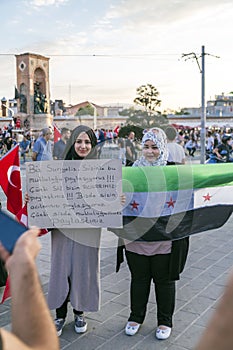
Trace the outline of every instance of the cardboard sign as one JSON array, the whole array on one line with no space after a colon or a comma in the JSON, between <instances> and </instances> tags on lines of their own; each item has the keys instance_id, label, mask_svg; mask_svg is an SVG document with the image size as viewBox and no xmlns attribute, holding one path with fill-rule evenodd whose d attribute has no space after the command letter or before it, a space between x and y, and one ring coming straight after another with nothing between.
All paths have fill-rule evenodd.
<instances>
[{"instance_id":1,"label":"cardboard sign","mask_svg":"<svg viewBox=\"0 0 233 350\"><path fill-rule=\"evenodd\" d=\"M28 215L29 225L35 225L41 228L56 228L107 227L122 227L122 207L120 201L120 197L122 189L122 168L121 161L116 159L111 160L103 159L101 160L68 160L46 161L26 163L27 192L30 199L28 207Z\"/></svg>"}]
</instances>

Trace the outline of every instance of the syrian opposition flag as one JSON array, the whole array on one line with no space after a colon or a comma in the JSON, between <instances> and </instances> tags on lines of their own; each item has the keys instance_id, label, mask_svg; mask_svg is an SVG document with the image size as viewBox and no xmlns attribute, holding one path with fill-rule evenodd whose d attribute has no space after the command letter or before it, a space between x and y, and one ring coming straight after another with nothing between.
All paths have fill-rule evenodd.
<instances>
[{"instance_id":1,"label":"syrian opposition flag","mask_svg":"<svg viewBox=\"0 0 233 350\"><path fill-rule=\"evenodd\" d=\"M8 153L4 155L0 161L0 184L7 198L7 208L11 213L16 214L22 207L22 197L21 180L19 163L19 145L14 146Z\"/></svg>"},{"instance_id":2,"label":"syrian opposition flag","mask_svg":"<svg viewBox=\"0 0 233 350\"><path fill-rule=\"evenodd\" d=\"M123 192L126 196L126 205L123 211L123 229L112 228L108 228L120 237L131 240L159 241L164 240L173 240L185 237L200 232L221 227L227 221L231 215L233 210L233 164L228 163L224 164L215 164L187 165L156 167L123 167Z\"/></svg>"},{"instance_id":3,"label":"syrian opposition flag","mask_svg":"<svg viewBox=\"0 0 233 350\"><path fill-rule=\"evenodd\" d=\"M58 128L54 123L54 143L60 140L61 136L60 130Z\"/></svg>"}]
</instances>

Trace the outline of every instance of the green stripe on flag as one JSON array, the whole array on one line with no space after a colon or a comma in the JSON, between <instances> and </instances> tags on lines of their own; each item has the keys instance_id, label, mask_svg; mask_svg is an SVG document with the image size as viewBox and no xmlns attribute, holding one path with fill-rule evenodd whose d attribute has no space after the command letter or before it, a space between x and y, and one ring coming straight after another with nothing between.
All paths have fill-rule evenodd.
<instances>
[{"instance_id":1,"label":"green stripe on flag","mask_svg":"<svg viewBox=\"0 0 233 350\"><path fill-rule=\"evenodd\" d=\"M210 164L188 165L149 167L122 167L123 177L123 192L151 192L174 191L180 190L204 188L206 187L233 186L233 163L228 163L224 164Z\"/></svg>"}]
</instances>

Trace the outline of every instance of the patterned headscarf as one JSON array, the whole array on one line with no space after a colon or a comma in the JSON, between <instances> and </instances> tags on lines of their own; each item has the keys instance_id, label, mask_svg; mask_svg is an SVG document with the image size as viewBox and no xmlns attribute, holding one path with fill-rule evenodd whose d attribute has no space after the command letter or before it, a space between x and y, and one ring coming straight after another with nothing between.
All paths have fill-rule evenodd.
<instances>
[{"instance_id":1,"label":"patterned headscarf","mask_svg":"<svg viewBox=\"0 0 233 350\"><path fill-rule=\"evenodd\" d=\"M150 140L151 141L155 143L155 144L158 148L160 152L160 154L158 158L152 163L147 160L144 156L141 156L138 160L134 162L133 166L161 166L166 165L168 156L167 143L167 138L165 133L162 129L155 127L154 127L145 133L142 139L142 147L144 147L146 141Z\"/></svg>"}]
</instances>

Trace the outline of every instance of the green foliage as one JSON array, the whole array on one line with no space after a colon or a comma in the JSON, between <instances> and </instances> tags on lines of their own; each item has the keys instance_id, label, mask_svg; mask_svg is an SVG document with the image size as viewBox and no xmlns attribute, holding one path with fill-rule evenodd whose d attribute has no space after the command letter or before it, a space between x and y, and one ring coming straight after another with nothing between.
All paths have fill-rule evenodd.
<instances>
[{"instance_id":1,"label":"green foliage","mask_svg":"<svg viewBox=\"0 0 233 350\"><path fill-rule=\"evenodd\" d=\"M163 115L159 112L156 113L158 114L149 114L148 112L140 110L137 110L133 108L129 108L131 109L125 109L118 113L124 116L128 116L128 121L127 119L128 124L133 125L139 126L143 129L150 128L155 126L160 127L164 126L168 124L167 116Z\"/></svg>"},{"instance_id":2,"label":"green foliage","mask_svg":"<svg viewBox=\"0 0 233 350\"><path fill-rule=\"evenodd\" d=\"M161 105L161 100L158 99L159 93L157 89L151 84L145 84L147 85L142 85L136 89L137 95L133 102L144 107L147 112L150 113L155 112L157 107Z\"/></svg>"},{"instance_id":3,"label":"green foliage","mask_svg":"<svg viewBox=\"0 0 233 350\"><path fill-rule=\"evenodd\" d=\"M159 93L155 87L150 84L140 86L137 90L137 96L134 100L135 103L144 107L146 110L137 109L133 108L125 109L118 114L125 116L128 116L128 124L138 126L144 129L150 128L155 126L162 127L168 124L168 121L166 115L161 115L160 111L156 111L156 107L160 105L162 101L157 98Z\"/></svg>"},{"instance_id":4,"label":"green foliage","mask_svg":"<svg viewBox=\"0 0 233 350\"><path fill-rule=\"evenodd\" d=\"M142 138L143 132L143 128L139 127L139 126L127 124L127 125L120 128L118 136L121 137L126 138L132 130L135 134L135 139L137 140L141 140Z\"/></svg>"},{"instance_id":5,"label":"green foliage","mask_svg":"<svg viewBox=\"0 0 233 350\"><path fill-rule=\"evenodd\" d=\"M188 115L191 114L183 109L179 110L181 111L175 111L175 115Z\"/></svg>"},{"instance_id":6,"label":"green foliage","mask_svg":"<svg viewBox=\"0 0 233 350\"><path fill-rule=\"evenodd\" d=\"M80 107L78 111L76 112L75 116L79 116L88 115L94 116L94 108L90 105L85 106L87 107Z\"/></svg>"}]
</instances>

